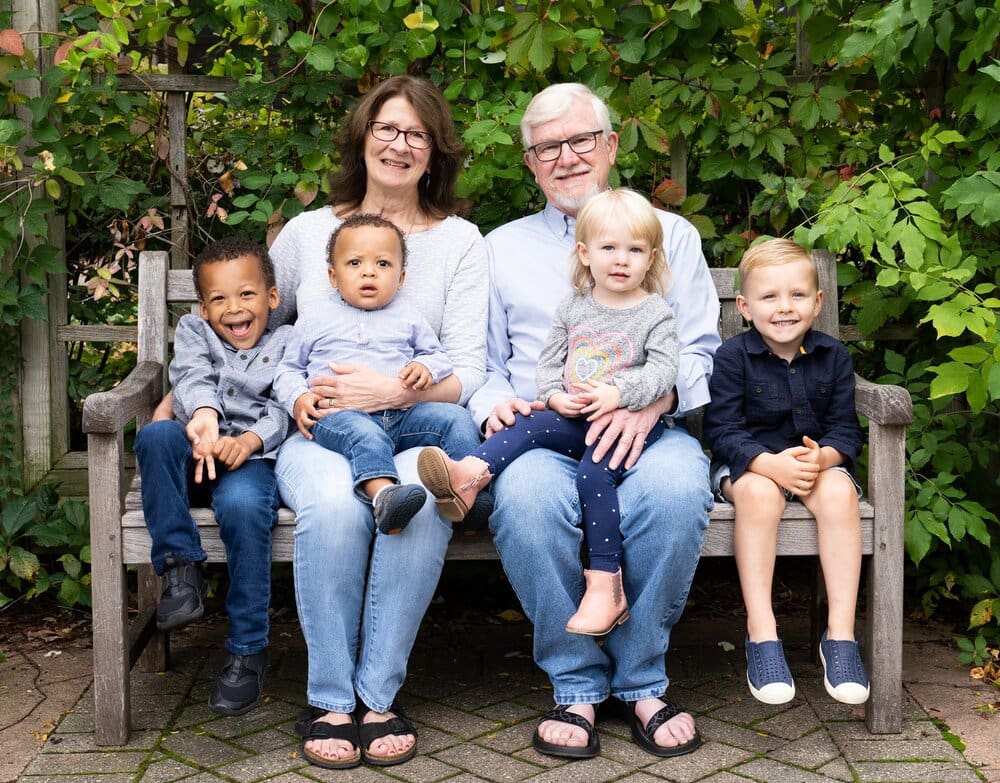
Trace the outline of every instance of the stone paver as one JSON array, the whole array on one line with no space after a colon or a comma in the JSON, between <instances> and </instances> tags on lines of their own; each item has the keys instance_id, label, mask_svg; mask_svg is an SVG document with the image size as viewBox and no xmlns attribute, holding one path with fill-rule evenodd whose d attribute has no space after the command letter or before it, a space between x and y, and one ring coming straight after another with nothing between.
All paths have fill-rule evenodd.
<instances>
[{"instance_id":1,"label":"stone paver","mask_svg":"<svg viewBox=\"0 0 1000 783\"><path fill-rule=\"evenodd\" d=\"M771 706L758 703L747 693L740 633L721 621L706 622L705 639L675 637L669 696L694 714L706 745L694 753L679 758L657 758L633 743L627 723L603 714L599 726L603 755L590 761L572 762L541 755L530 746L537 719L553 705L552 689L530 659L530 638L526 622L420 634L411 661L411 672L399 701L418 728L419 755L406 765L382 769L364 766L351 770L323 770L305 762L293 726L305 703L305 658L297 626L278 624L263 705L244 716L226 719L212 714L205 703L222 656L225 623L205 621L171 641L178 668L163 675L132 672L133 735L126 748L97 748L93 742L93 695L88 688L51 731L17 781L26 783L258 783L572 783L915 783L1000 783L1000 759L990 760L988 743L977 745L979 771L942 731L931 697L953 694L943 679L916 684L907 697L902 734L871 736L863 724L863 710L832 702L823 689L819 669L811 662L801 629L790 634L790 661L795 671L798 695L789 705ZM969 699L984 698L981 687L956 677L951 687ZM938 642L924 639L918 643L927 651ZM717 642L729 640L735 648L727 652ZM984 721L971 703L972 720Z\"/></svg>"}]
</instances>

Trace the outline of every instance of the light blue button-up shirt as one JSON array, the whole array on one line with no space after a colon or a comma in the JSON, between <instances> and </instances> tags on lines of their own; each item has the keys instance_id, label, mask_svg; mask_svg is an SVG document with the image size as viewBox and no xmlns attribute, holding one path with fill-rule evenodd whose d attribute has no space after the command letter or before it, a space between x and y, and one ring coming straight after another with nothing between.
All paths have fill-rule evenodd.
<instances>
[{"instance_id":1,"label":"light blue button-up shirt","mask_svg":"<svg viewBox=\"0 0 1000 783\"><path fill-rule=\"evenodd\" d=\"M486 238L490 270L490 295L487 352L487 380L468 403L476 424L482 424L497 405L516 397L528 400L537 399L536 378L537 362L559 302L571 292L571 256L575 246L574 219L548 204L544 210L495 229ZM708 386L714 354L719 345L719 302L696 229L680 216L657 210L664 232L664 245L673 280L665 298L676 315L680 350L677 386L678 404L672 415L682 417L710 402Z\"/></svg>"}]
</instances>

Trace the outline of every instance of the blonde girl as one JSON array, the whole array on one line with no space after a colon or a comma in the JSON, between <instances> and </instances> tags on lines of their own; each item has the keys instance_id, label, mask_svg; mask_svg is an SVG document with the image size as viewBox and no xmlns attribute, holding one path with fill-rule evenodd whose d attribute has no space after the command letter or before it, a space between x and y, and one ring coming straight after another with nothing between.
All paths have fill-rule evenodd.
<instances>
[{"instance_id":1,"label":"blonde girl","mask_svg":"<svg viewBox=\"0 0 1000 783\"><path fill-rule=\"evenodd\" d=\"M577 486L590 566L584 570L586 589L578 610L568 621L566 631L601 637L628 618L628 605L622 586L621 557L622 551L617 492L626 468L610 468L611 449L600 462L593 461L594 446L585 445L588 423L619 407L640 411L674 387L677 373L678 343L674 314L661 295L669 279L661 223L649 202L635 191L621 189L593 195L580 212L576 222L572 280L576 291L560 303L537 369L538 398L545 406L490 437L469 456L454 462L439 448L424 448L417 463L421 481L435 495L441 513L449 519L462 519L480 491L512 461L529 449L548 448L577 461ZM664 429L660 422L646 436L646 445L657 441Z\"/></svg>"}]
</instances>

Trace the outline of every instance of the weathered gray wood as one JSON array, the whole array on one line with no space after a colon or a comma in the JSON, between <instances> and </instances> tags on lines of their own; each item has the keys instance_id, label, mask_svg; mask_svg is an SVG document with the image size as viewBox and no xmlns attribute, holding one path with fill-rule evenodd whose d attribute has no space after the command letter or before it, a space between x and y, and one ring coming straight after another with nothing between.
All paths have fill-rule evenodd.
<instances>
[{"instance_id":1,"label":"weathered gray wood","mask_svg":"<svg viewBox=\"0 0 1000 783\"><path fill-rule=\"evenodd\" d=\"M92 532L96 581L99 573L95 559L101 558L100 612L95 588L95 658L99 649L108 656L100 678L95 675L95 701L100 704L102 732L97 737L98 744L116 744L128 736L126 645L123 564L145 564L140 580L142 616L148 621L154 604L156 580L149 576L150 540L141 510L141 479L137 476L122 501L121 488L126 469L120 433L131 418L143 422L161 395L168 336L166 300L192 302L195 297L190 271L167 271L167 253L142 253L141 262L139 344L143 361L117 389L88 397L84 410L84 429L90 433ZM866 655L873 684L867 712L868 727L874 734L901 730L901 659L904 473L903 468L905 426L912 418L912 405L904 389L876 385L859 379L858 408L870 419L869 499L861 502L862 552L870 557ZM788 504L778 531L778 555L816 557L818 548L815 522L803 504ZM733 506L722 502L714 506L702 550L702 556L732 556ZM711 270L723 305L722 333L725 338L745 328L735 309L734 269ZM448 560L497 559L490 536L456 537L447 549ZM192 509L210 562L225 562L225 553L211 509ZM290 562L294 552L294 513L283 507L272 540L272 559ZM827 254L815 254L826 293L825 309L837 313L834 259ZM164 666L168 649L144 621L143 628L133 628L132 640L153 639L154 648L147 661L152 667ZM835 317L825 328L837 330Z\"/></svg>"},{"instance_id":2,"label":"weathered gray wood","mask_svg":"<svg viewBox=\"0 0 1000 783\"><path fill-rule=\"evenodd\" d=\"M209 93L221 93L234 90L238 83L232 78L185 74L147 74L125 75L118 77L118 90L138 92L147 91L156 92Z\"/></svg>"},{"instance_id":3,"label":"weathered gray wood","mask_svg":"<svg viewBox=\"0 0 1000 783\"><path fill-rule=\"evenodd\" d=\"M171 174L170 202L171 206L171 266L176 269L185 269L190 267L189 239L189 211L195 208L188 183L186 140L187 134L187 94L174 92L167 95L169 145L168 168Z\"/></svg>"},{"instance_id":4,"label":"weathered gray wood","mask_svg":"<svg viewBox=\"0 0 1000 783\"><path fill-rule=\"evenodd\" d=\"M167 670L169 647L168 634L156 630L155 626L149 630L144 647L138 660L141 670L147 672L158 672ZM148 555L138 566L137 583L138 604L140 616L150 611L154 616L161 586L161 579L156 574L151 564L151 560Z\"/></svg>"},{"instance_id":5,"label":"weathered gray wood","mask_svg":"<svg viewBox=\"0 0 1000 783\"><path fill-rule=\"evenodd\" d=\"M903 423L884 425L872 422L869 429L869 495L875 508L873 554L868 574L868 613L865 631L867 666L872 685L870 698L866 707L866 725L873 734L900 733L902 723L902 692L901 683L902 649L904 542L905 460L905 427Z\"/></svg>"},{"instance_id":6,"label":"weathered gray wood","mask_svg":"<svg viewBox=\"0 0 1000 783\"><path fill-rule=\"evenodd\" d=\"M119 325L70 324L58 326L56 330L57 338L63 342L137 342L138 336L138 328L134 326Z\"/></svg>"},{"instance_id":7,"label":"weathered gray wood","mask_svg":"<svg viewBox=\"0 0 1000 783\"><path fill-rule=\"evenodd\" d=\"M122 466L124 453L122 431L88 435L92 574L95 743L102 745L123 745L127 743L130 731L130 685L125 570L122 558L122 530L120 524L122 513Z\"/></svg>"},{"instance_id":8,"label":"weathered gray wood","mask_svg":"<svg viewBox=\"0 0 1000 783\"><path fill-rule=\"evenodd\" d=\"M49 402L50 416L50 464L54 464L70 448L70 403L68 397L69 373L67 347L57 338L58 326L68 321L68 301L67 274L60 273L47 275L49 291L47 331L50 386ZM65 218L60 214L52 214L47 217L49 229L48 242L59 249L60 262L65 266Z\"/></svg>"}]
</instances>

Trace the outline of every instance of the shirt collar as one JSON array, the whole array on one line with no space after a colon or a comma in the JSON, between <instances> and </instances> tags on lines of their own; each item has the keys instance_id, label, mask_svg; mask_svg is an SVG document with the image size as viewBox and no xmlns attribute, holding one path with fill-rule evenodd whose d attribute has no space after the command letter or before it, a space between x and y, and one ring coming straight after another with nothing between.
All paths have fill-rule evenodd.
<instances>
[{"instance_id":1,"label":"shirt collar","mask_svg":"<svg viewBox=\"0 0 1000 783\"><path fill-rule=\"evenodd\" d=\"M574 235L576 219L562 212L548 201L542 213L545 224L557 239L562 240L568 235L571 237Z\"/></svg>"},{"instance_id":2,"label":"shirt collar","mask_svg":"<svg viewBox=\"0 0 1000 783\"><path fill-rule=\"evenodd\" d=\"M769 348L756 328L751 324L747 332L746 347L748 353L755 354L767 354L771 353ZM813 353L817 345L817 335L811 327L806 333L799 351L799 355L809 354Z\"/></svg>"}]
</instances>

